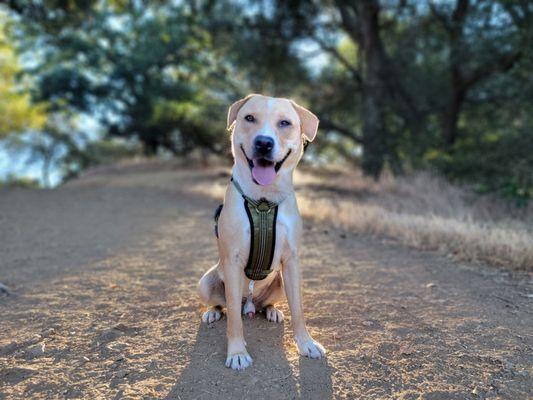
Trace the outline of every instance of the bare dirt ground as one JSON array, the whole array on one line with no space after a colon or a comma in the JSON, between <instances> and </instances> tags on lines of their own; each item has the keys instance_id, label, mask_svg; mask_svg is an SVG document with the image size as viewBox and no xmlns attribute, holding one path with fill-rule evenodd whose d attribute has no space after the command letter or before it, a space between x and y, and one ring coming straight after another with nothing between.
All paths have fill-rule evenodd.
<instances>
[{"instance_id":1,"label":"bare dirt ground","mask_svg":"<svg viewBox=\"0 0 533 400\"><path fill-rule=\"evenodd\" d=\"M214 182L228 178L210 170L159 168L126 168L85 177L54 190L0 190L0 281L11 289L11 295L0 294L0 399L39 398L300 399L358 398L373 399L475 399L480 398L531 399L533 395L533 321L531 276L480 266L462 265L431 253L412 250L389 240L364 237L306 221L302 259L306 313L309 329L328 350L327 360L316 361L298 357L288 321L276 326L261 316L245 321L245 335L254 366L241 373L225 368L225 319L208 327L200 322L201 308L195 292L196 281L217 258L212 228L212 213L217 202L188 190L196 181Z\"/></svg>"}]
</instances>

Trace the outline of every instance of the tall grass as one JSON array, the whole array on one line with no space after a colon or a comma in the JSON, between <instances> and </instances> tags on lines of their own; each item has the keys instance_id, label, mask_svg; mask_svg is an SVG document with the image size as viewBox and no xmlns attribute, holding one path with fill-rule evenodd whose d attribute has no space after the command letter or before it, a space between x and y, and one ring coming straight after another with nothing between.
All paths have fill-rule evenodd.
<instances>
[{"instance_id":1,"label":"tall grass","mask_svg":"<svg viewBox=\"0 0 533 400\"><path fill-rule=\"evenodd\" d=\"M418 173L408 177L398 178L386 176L378 182L363 178L360 174L341 170L322 172L303 171L297 174L296 180L302 188L299 198L300 211L304 217L329 222L337 226L357 232L384 235L418 248L438 250L465 261L480 261L516 269L533 270L533 208L519 208L494 197L477 195L467 188L456 186L437 176L427 173Z\"/></svg>"}]
</instances>

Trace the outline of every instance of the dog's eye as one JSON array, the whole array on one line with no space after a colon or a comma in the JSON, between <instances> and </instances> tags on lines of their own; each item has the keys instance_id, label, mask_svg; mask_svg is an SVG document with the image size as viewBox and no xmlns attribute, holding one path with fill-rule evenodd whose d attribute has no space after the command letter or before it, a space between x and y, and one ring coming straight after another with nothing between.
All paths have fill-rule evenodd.
<instances>
[{"instance_id":1,"label":"dog's eye","mask_svg":"<svg viewBox=\"0 0 533 400\"><path fill-rule=\"evenodd\" d=\"M283 127L287 127L292 125L292 123L290 121L286 120L282 120L279 122L279 126L283 128Z\"/></svg>"},{"instance_id":2,"label":"dog's eye","mask_svg":"<svg viewBox=\"0 0 533 400\"><path fill-rule=\"evenodd\" d=\"M250 122L254 122L255 120L254 116L250 115L247 115L244 117L246 121Z\"/></svg>"}]
</instances>

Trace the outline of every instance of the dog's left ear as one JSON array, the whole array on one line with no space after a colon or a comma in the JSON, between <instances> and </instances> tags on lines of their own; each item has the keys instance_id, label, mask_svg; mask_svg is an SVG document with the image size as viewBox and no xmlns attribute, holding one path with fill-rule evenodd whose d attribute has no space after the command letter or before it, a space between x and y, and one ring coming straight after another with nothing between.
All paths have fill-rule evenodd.
<instances>
[{"instance_id":1,"label":"dog's left ear","mask_svg":"<svg viewBox=\"0 0 533 400\"><path fill-rule=\"evenodd\" d=\"M248 96L233 103L230 107L228 111L227 122L227 130L231 130L233 127L235 123L237 115L239 111L242 107L254 94L249 94Z\"/></svg>"},{"instance_id":2,"label":"dog's left ear","mask_svg":"<svg viewBox=\"0 0 533 400\"><path fill-rule=\"evenodd\" d=\"M291 103L296 111L300 119L301 125L301 129L302 133L309 142L313 141L316 135L319 123L319 118L310 111L291 100Z\"/></svg>"}]
</instances>

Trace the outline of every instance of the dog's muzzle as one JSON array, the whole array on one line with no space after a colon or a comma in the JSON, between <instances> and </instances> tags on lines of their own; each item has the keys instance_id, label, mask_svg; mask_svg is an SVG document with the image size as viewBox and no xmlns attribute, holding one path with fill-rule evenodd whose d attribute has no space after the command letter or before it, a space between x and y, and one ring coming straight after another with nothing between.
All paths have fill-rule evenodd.
<instances>
[{"instance_id":1,"label":"dog's muzzle","mask_svg":"<svg viewBox=\"0 0 533 400\"><path fill-rule=\"evenodd\" d=\"M276 162L271 159L264 156L256 157L252 159L249 158L242 144L239 146L249 165L254 183L264 186L270 185L274 180L278 172L291 153L292 149L289 149L286 155L281 160Z\"/></svg>"}]
</instances>

